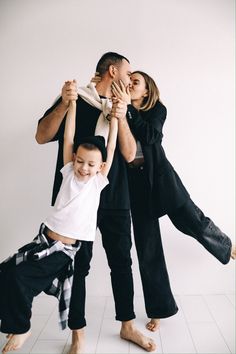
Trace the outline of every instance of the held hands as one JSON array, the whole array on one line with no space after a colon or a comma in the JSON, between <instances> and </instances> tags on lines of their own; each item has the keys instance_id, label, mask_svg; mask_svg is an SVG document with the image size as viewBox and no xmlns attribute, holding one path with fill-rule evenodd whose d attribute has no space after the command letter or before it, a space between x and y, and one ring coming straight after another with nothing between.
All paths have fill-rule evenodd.
<instances>
[{"instance_id":1,"label":"held hands","mask_svg":"<svg viewBox=\"0 0 236 354\"><path fill-rule=\"evenodd\" d=\"M112 100L112 105L111 114L110 112L111 117L114 117L118 119L119 120L124 119L126 115L127 111L127 106L126 102L122 101L122 100L115 97L113 97Z\"/></svg>"},{"instance_id":2,"label":"held hands","mask_svg":"<svg viewBox=\"0 0 236 354\"><path fill-rule=\"evenodd\" d=\"M129 90L129 87L125 88L125 86L121 80L119 80L119 85L113 81L111 86L111 90L113 95L112 100L112 109L110 115L112 117L119 119L125 118L127 111L127 105L131 103L131 98ZM101 81L101 77L98 72L96 72L94 77L92 77L91 82L95 84L99 83Z\"/></svg>"},{"instance_id":3,"label":"held hands","mask_svg":"<svg viewBox=\"0 0 236 354\"><path fill-rule=\"evenodd\" d=\"M77 88L77 84L76 80L72 80L74 81L66 81L62 88L62 92L61 93L62 97L62 101L64 104L64 105L68 107L71 100L72 101L76 101L78 97Z\"/></svg>"}]
</instances>

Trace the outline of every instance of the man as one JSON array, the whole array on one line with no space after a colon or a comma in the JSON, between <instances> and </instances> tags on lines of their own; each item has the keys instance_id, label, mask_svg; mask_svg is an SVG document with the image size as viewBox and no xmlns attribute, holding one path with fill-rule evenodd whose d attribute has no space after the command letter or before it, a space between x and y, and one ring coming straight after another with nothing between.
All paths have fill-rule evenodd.
<instances>
[{"instance_id":1,"label":"man","mask_svg":"<svg viewBox=\"0 0 236 354\"><path fill-rule=\"evenodd\" d=\"M148 351L155 351L155 344L151 339L146 337L135 328L133 321L135 317L133 306L133 282L131 266L132 262L130 254L131 244L131 223L129 209L130 208L126 167L126 162L130 162L134 159L136 150L136 143L130 131L126 118L127 104L120 100L113 100L111 115L118 117L118 143L115 151L113 163L108 177L110 182L101 195L100 206L98 212L98 226L102 235L102 242L106 253L109 266L111 270L111 279L116 312L116 319L122 322L120 334L121 338L132 341ZM130 84L131 67L128 59L116 53L108 52L103 55L97 64L96 71L100 73L102 79L96 86L96 90L89 92L89 98L86 92L78 94L75 80L65 84L62 89L62 96L45 114L39 123L36 135L37 142L41 144L58 140L59 146L57 163L53 193L53 204L60 187L61 181L60 170L62 166L64 125L64 118L67 112L70 101L77 99L76 124L75 141L83 137L93 135L97 130L103 110L103 116L107 117L105 111L112 94L111 86L113 81L119 83L120 79L126 87ZM69 354L81 353L84 341L84 332L83 328L86 324L84 315L85 311L85 278L89 270L89 265L92 255L92 242L84 242L75 260L75 270L68 326L72 329L72 344Z\"/></svg>"}]
</instances>

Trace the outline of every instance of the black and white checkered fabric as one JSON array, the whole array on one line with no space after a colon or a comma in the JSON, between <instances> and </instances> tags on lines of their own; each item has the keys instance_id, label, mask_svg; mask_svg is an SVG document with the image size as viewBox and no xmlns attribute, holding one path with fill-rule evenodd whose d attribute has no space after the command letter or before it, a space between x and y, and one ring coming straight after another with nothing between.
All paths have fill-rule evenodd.
<instances>
[{"instance_id":1,"label":"black and white checkered fabric","mask_svg":"<svg viewBox=\"0 0 236 354\"><path fill-rule=\"evenodd\" d=\"M73 279L74 262L74 258L76 253L79 249L82 243L78 241L72 245L66 245L59 241L53 241L50 245L44 234L45 225L41 223L39 234L29 243L20 248L13 256L8 257L5 261L0 264L0 270L4 270L10 263L12 264L18 265L23 262L27 262L29 260L34 260L36 261L48 256L56 252L63 252L71 258L71 262L68 262L68 266L58 278L55 278L53 282L49 288L43 291L48 295L52 295L58 298L59 302L59 324L62 329L66 329L68 320L69 308Z\"/></svg>"}]
</instances>

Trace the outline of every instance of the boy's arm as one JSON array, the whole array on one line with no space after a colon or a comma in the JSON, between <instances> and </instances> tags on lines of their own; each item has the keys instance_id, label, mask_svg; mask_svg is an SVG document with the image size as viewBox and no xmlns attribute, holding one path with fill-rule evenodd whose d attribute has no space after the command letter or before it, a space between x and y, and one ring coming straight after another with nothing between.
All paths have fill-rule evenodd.
<instances>
[{"instance_id":1,"label":"boy's arm","mask_svg":"<svg viewBox=\"0 0 236 354\"><path fill-rule=\"evenodd\" d=\"M118 119L114 117L112 117L110 123L110 127L108 139L107 150L107 158L106 162L103 167L101 171L101 174L105 176L107 176L111 167L113 159L116 146L117 135L118 131Z\"/></svg>"},{"instance_id":2,"label":"boy's arm","mask_svg":"<svg viewBox=\"0 0 236 354\"><path fill-rule=\"evenodd\" d=\"M76 101L74 100L70 102L69 109L67 113L65 127L64 135L63 154L63 160L65 166L67 163L72 161L73 157L73 147L74 143L75 127L76 107Z\"/></svg>"}]
</instances>

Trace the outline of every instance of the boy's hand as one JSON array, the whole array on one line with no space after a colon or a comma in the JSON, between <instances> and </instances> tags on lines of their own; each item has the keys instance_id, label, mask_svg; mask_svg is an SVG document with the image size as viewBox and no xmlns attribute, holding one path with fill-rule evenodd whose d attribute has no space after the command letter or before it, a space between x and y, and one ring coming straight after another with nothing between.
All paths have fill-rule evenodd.
<instances>
[{"instance_id":1,"label":"boy's hand","mask_svg":"<svg viewBox=\"0 0 236 354\"><path fill-rule=\"evenodd\" d=\"M61 93L62 97L62 101L64 104L64 105L68 107L71 100L72 101L77 100L78 96L77 89L77 84L76 80L71 80L73 81L66 81L62 88L62 92Z\"/></svg>"}]
</instances>

